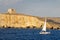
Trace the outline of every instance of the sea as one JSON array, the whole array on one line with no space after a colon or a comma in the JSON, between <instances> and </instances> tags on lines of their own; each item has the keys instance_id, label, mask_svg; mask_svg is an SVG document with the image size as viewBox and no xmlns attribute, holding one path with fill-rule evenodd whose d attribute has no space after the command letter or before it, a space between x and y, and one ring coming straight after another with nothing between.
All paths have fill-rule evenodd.
<instances>
[{"instance_id":1,"label":"sea","mask_svg":"<svg viewBox=\"0 0 60 40\"><path fill-rule=\"evenodd\" d=\"M0 28L0 40L60 40L60 30L56 30L50 29L46 31L52 32L49 34L40 34L38 33L42 30L40 29L24 29L12 28Z\"/></svg>"}]
</instances>

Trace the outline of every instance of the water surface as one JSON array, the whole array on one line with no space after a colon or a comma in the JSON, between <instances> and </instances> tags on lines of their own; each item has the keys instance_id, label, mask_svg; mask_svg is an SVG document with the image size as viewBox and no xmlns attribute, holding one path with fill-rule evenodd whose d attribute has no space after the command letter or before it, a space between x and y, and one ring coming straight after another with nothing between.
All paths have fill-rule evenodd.
<instances>
[{"instance_id":1,"label":"water surface","mask_svg":"<svg viewBox=\"0 0 60 40\"><path fill-rule=\"evenodd\" d=\"M0 40L60 40L60 30L47 30L51 32L51 34L43 35L42 35L38 33L42 30L38 29L20 29L8 28L1 28L0 31Z\"/></svg>"}]
</instances>

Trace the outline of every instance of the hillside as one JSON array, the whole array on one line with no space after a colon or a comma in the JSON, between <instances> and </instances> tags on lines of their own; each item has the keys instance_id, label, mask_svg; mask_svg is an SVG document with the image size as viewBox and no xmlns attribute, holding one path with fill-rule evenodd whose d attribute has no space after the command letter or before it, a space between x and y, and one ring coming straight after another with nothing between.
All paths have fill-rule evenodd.
<instances>
[{"instance_id":1,"label":"hillside","mask_svg":"<svg viewBox=\"0 0 60 40\"><path fill-rule=\"evenodd\" d=\"M17 12L13 9L8 9L8 12L6 13L0 13L0 28L4 27L5 28L12 28L10 27L15 28L42 28L44 23L45 17L41 17L29 15L21 13L15 13ZM57 29L59 29L60 27L60 17L46 17L47 21L47 28L52 29L52 28Z\"/></svg>"},{"instance_id":2,"label":"hillside","mask_svg":"<svg viewBox=\"0 0 60 40\"><path fill-rule=\"evenodd\" d=\"M60 17L47 17L47 23L51 26L49 27L48 25L48 28L60 29ZM44 17L41 18L39 19L44 21Z\"/></svg>"}]
</instances>

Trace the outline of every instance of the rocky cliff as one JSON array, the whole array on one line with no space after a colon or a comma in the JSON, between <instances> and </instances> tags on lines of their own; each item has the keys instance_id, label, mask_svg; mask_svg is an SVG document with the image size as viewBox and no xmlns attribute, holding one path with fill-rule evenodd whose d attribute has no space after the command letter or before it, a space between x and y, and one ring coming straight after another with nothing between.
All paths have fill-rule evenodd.
<instances>
[{"instance_id":1,"label":"rocky cliff","mask_svg":"<svg viewBox=\"0 0 60 40\"><path fill-rule=\"evenodd\" d=\"M19 13L21 14L16 13L15 10L11 9L9 9L7 13L0 13L0 27L6 27L4 28L8 27L21 28L28 28L26 27L34 28L32 27L40 28L40 27L44 22L40 20L36 17L34 16L26 15Z\"/></svg>"},{"instance_id":2,"label":"rocky cliff","mask_svg":"<svg viewBox=\"0 0 60 40\"><path fill-rule=\"evenodd\" d=\"M5 27L5 28L10 27L14 28L12 27L17 28L41 28L43 26L45 18L43 17L39 17L35 16L27 15L20 13L15 13L17 12L13 9L9 9L7 13L0 13L0 28ZM60 28L60 18L52 17L47 17L47 28L52 28L52 27L56 29L56 28Z\"/></svg>"}]
</instances>

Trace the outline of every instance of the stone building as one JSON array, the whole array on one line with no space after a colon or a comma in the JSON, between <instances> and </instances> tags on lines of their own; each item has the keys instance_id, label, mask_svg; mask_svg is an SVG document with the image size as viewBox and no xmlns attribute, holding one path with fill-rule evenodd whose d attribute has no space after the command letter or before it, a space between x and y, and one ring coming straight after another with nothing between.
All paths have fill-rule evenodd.
<instances>
[{"instance_id":1,"label":"stone building","mask_svg":"<svg viewBox=\"0 0 60 40\"><path fill-rule=\"evenodd\" d=\"M8 12L6 13L0 13L0 27L10 27L19 28L23 27L21 28L27 28L29 26L31 28L33 28L34 25L36 28L39 28L44 22L40 20L36 17L28 15L27 15L16 13L15 9L8 9Z\"/></svg>"}]
</instances>

